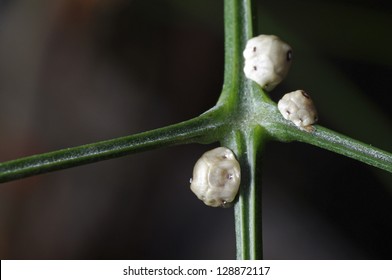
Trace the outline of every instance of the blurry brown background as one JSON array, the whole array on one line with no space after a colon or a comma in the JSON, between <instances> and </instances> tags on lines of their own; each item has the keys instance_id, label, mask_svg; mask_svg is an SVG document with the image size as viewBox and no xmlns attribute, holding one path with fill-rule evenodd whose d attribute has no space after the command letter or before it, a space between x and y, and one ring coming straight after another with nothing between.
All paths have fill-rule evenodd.
<instances>
[{"instance_id":1,"label":"blurry brown background","mask_svg":"<svg viewBox=\"0 0 392 280\"><path fill-rule=\"evenodd\" d=\"M214 105L222 88L223 66L223 1L182 0L0 0L0 162L20 157L127 135L185 120L200 114ZM0 186L0 258L6 259L235 259L234 221L232 209L215 209L204 206L188 189L194 162L209 146L189 145L153 151L4 184ZM392 141L390 80L392 76L391 5L381 1L313 1L309 0L295 1L268 0L259 2L260 32L278 34L294 48L294 63L286 82L270 94L276 101L286 92L301 88L312 94L320 114L320 124L392 152ZM264 156L263 211L264 249L266 259L392 259L392 180L391 175L338 155L302 144L270 143Z\"/></svg>"}]
</instances>

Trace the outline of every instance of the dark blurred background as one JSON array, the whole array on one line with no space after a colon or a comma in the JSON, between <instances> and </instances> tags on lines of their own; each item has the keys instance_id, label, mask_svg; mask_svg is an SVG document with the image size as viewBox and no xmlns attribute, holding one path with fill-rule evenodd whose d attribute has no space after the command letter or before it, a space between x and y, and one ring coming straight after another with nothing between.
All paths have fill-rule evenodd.
<instances>
[{"instance_id":1,"label":"dark blurred background","mask_svg":"<svg viewBox=\"0 0 392 280\"><path fill-rule=\"evenodd\" d=\"M127 135L185 120L198 115L212 107L218 98L223 83L223 1L195 0L14 0L0 0L0 162L20 157ZM232 209L218 209L206 207L188 189L194 163L201 154L213 146L187 145L148 152L4 184L0 186L0 258L6 259L235 259L234 217ZM261 33L278 35L294 48L294 63L286 81L270 94L276 102L286 92L304 88L314 99L320 115L320 124L388 151L392 151L391 99L392 55L392 22L390 1L359 0L312 0L292 1L267 0L258 1ZM263 172L263 216L264 254L266 259L392 259L392 176L387 173L321 149L299 143L270 143L265 150Z\"/></svg>"}]
</instances>

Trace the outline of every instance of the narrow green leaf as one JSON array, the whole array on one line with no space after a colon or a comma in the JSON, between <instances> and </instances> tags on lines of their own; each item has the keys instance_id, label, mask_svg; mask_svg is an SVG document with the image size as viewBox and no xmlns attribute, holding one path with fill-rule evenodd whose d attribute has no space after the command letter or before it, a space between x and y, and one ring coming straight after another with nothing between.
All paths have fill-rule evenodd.
<instances>
[{"instance_id":1,"label":"narrow green leaf","mask_svg":"<svg viewBox=\"0 0 392 280\"><path fill-rule=\"evenodd\" d=\"M285 141L298 141L311 144L360 161L372 166L382 169L389 172L392 172L392 154L341 134L318 125L315 127L315 131L310 133L299 129L293 125L281 124L274 123L274 135L278 140Z\"/></svg>"},{"instance_id":2,"label":"narrow green leaf","mask_svg":"<svg viewBox=\"0 0 392 280\"><path fill-rule=\"evenodd\" d=\"M110 140L95 143L27 157L2 163L0 163L0 182L4 182L36 175L77 166L144 151L167 146L171 146L189 143L209 143L217 141L219 132L223 125L219 120L222 113L218 110L210 110L210 111L198 117L184 122L142 133Z\"/></svg>"}]
</instances>

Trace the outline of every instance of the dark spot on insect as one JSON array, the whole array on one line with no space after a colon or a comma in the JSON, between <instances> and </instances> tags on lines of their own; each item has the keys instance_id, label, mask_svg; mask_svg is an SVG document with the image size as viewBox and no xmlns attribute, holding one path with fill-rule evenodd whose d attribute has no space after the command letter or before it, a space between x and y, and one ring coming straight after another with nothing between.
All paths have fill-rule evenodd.
<instances>
[{"instance_id":1,"label":"dark spot on insect","mask_svg":"<svg viewBox=\"0 0 392 280\"><path fill-rule=\"evenodd\" d=\"M289 50L286 55L286 59L287 61L291 61L292 59L292 50Z\"/></svg>"},{"instance_id":2,"label":"dark spot on insect","mask_svg":"<svg viewBox=\"0 0 392 280\"><path fill-rule=\"evenodd\" d=\"M301 118L299 118L300 123L303 123L303 119Z\"/></svg>"},{"instance_id":3,"label":"dark spot on insect","mask_svg":"<svg viewBox=\"0 0 392 280\"><path fill-rule=\"evenodd\" d=\"M291 112L287 110L286 111L286 112L289 116L291 113Z\"/></svg>"},{"instance_id":4,"label":"dark spot on insect","mask_svg":"<svg viewBox=\"0 0 392 280\"><path fill-rule=\"evenodd\" d=\"M256 47L253 47L253 52L256 52Z\"/></svg>"},{"instance_id":5,"label":"dark spot on insect","mask_svg":"<svg viewBox=\"0 0 392 280\"><path fill-rule=\"evenodd\" d=\"M305 98L309 99L310 97L305 91L301 91L301 93Z\"/></svg>"},{"instance_id":6,"label":"dark spot on insect","mask_svg":"<svg viewBox=\"0 0 392 280\"><path fill-rule=\"evenodd\" d=\"M257 66L253 66L253 68L256 72L257 70Z\"/></svg>"}]
</instances>

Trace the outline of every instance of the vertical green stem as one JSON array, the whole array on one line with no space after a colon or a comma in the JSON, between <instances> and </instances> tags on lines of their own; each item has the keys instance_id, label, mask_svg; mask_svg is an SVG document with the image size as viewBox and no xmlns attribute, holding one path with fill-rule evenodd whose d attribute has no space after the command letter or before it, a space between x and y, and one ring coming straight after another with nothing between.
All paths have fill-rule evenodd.
<instances>
[{"instance_id":1,"label":"vertical green stem","mask_svg":"<svg viewBox=\"0 0 392 280\"><path fill-rule=\"evenodd\" d=\"M237 259L263 259L262 242L262 223L261 192L261 181L260 152L264 145L266 135L264 131L261 127L257 126L250 130L244 132L240 131L235 134L229 147L237 154L241 167L241 183L239 196L235 204L235 220L236 242L236 251Z\"/></svg>"},{"instance_id":2,"label":"vertical green stem","mask_svg":"<svg viewBox=\"0 0 392 280\"><path fill-rule=\"evenodd\" d=\"M238 90L241 82L241 78L243 78L242 63L242 53L247 40L252 37L255 29L254 24L255 20L252 14L252 2L251 0L224 0L224 17L225 51L224 85L218 104L227 103L232 104L236 104L240 103L240 97Z\"/></svg>"},{"instance_id":3,"label":"vertical green stem","mask_svg":"<svg viewBox=\"0 0 392 280\"><path fill-rule=\"evenodd\" d=\"M223 144L232 149L236 154L240 162L241 168L241 183L239 196L235 204L235 220L237 259L263 259L262 244L261 193L260 175L261 171L258 164L259 154L265 141L266 134L260 126L250 126L246 125L238 128ZM231 111L241 112L238 116L244 116L248 114L250 109L254 107L253 102L248 97L256 94L260 94L260 91L254 91L254 87L244 76L242 69L243 65L242 52L247 40L253 36L254 29L252 11L252 0L225 0L225 78L224 89L219 102L231 105ZM242 120L236 120L236 123L242 123Z\"/></svg>"}]
</instances>

